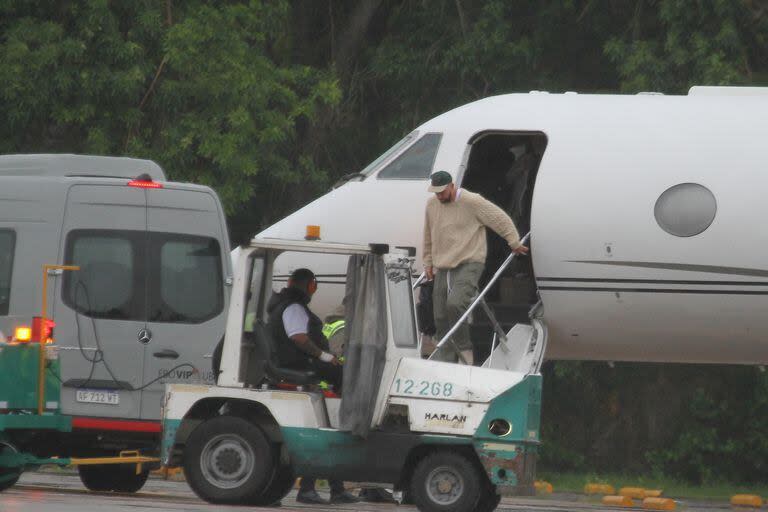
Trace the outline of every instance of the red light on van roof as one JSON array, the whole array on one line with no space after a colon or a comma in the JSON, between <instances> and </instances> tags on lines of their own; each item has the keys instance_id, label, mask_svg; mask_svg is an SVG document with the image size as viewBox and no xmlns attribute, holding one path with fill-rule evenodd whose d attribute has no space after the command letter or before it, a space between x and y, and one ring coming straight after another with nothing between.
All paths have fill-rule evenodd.
<instances>
[{"instance_id":1,"label":"red light on van roof","mask_svg":"<svg viewBox=\"0 0 768 512\"><path fill-rule=\"evenodd\" d=\"M151 181L137 180L132 180L128 182L128 186L140 188L151 189L159 189L163 188L163 185L159 183Z\"/></svg>"}]
</instances>

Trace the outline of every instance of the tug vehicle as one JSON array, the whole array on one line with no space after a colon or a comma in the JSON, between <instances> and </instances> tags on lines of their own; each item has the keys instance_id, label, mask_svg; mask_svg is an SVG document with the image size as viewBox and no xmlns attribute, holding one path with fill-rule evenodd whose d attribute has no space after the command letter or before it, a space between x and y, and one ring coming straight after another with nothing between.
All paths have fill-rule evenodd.
<instances>
[{"instance_id":1,"label":"tug vehicle","mask_svg":"<svg viewBox=\"0 0 768 512\"><path fill-rule=\"evenodd\" d=\"M488 511L496 509L502 495L532 495L536 460L540 440L541 364L546 343L546 329L534 309L528 324L518 324L506 333L496 325L492 351L482 367L421 359L413 296L412 266L415 250L379 244L369 245L257 238L241 250L237 262L217 385L167 384L163 402L161 462L168 466L183 465L189 485L199 497L211 503L269 505L286 496L298 476L387 483L408 493L421 511ZM267 321L266 306L273 289L274 261L283 254L310 259L321 254L347 257L345 308L345 359L342 391L322 389L315 374L280 367ZM464 321L478 305L483 306L486 287L464 316ZM493 282L515 256L510 256L494 277ZM438 346L452 342L447 335Z\"/></svg>"},{"instance_id":2,"label":"tug vehicle","mask_svg":"<svg viewBox=\"0 0 768 512\"><path fill-rule=\"evenodd\" d=\"M51 271L80 271L78 266L43 265L42 314L35 317L30 327L18 327L8 339L0 333L0 492L13 486L25 470L35 469L43 465L78 466L81 476L86 474L94 485L102 485L102 489L123 492L136 492L146 481L150 467L155 466L160 459L143 455L136 451L121 451L117 457L75 457L71 445L65 441L72 435L75 423L74 418L61 412L62 386L61 367L53 334L55 323L47 315L47 277Z\"/></svg>"}]
</instances>

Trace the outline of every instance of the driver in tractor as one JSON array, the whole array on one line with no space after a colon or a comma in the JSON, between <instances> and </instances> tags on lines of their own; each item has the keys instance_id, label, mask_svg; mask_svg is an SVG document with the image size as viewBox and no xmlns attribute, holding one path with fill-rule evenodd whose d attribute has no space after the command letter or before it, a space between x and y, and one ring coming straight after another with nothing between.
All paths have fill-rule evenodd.
<instances>
[{"instance_id":1,"label":"driver in tractor","mask_svg":"<svg viewBox=\"0 0 768 512\"><path fill-rule=\"evenodd\" d=\"M328 341L323 333L323 321L309 309L308 305L317 289L317 279L310 269L301 268L294 271L289 278L288 286L272 296L267 307L269 318L269 327L276 346L277 357L282 367L306 371L311 370L323 380L331 384L337 392L341 392L342 378L342 368L338 358L331 353ZM319 504L328 504L315 492L315 478L302 478L299 491L296 500L302 503ZM360 500L346 491L341 480L329 480L331 491L330 503L355 503Z\"/></svg>"}]
</instances>

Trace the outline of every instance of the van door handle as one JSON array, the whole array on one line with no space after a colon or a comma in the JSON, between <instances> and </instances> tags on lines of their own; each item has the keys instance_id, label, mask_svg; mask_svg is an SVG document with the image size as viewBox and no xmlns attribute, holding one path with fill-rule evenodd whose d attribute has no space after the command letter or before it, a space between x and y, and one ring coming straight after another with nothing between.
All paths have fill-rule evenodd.
<instances>
[{"instance_id":1,"label":"van door handle","mask_svg":"<svg viewBox=\"0 0 768 512\"><path fill-rule=\"evenodd\" d=\"M169 349L164 349L153 353L153 356L157 358L165 358L176 359L180 356L179 355L175 350Z\"/></svg>"}]
</instances>

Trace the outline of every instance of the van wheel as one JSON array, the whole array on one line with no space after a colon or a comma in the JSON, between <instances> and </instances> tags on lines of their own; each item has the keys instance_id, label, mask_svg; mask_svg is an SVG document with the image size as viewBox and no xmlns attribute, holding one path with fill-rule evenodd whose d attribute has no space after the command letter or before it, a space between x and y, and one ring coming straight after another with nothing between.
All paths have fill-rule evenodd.
<instances>
[{"instance_id":1,"label":"van wheel","mask_svg":"<svg viewBox=\"0 0 768 512\"><path fill-rule=\"evenodd\" d=\"M137 474L135 465L129 464L122 464L114 469L114 474L117 478L112 483L111 490L115 492L130 493L136 493L144 486L149 476L149 469L143 470Z\"/></svg>"},{"instance_id":2,"label":"van wheel","mask_svg":"<svg viewBox=\"0 0 768 512\"><path fill-rule=\"evenodd\" d=\"M276 469L271 482L263 492L256 499L252 500L249 504L257 506L268 506L276 503L283 499L292 489L296 480L291 466L281 466Z\"/></svg>"},{"instance_id":3,"label":"van wheel","mask_svg":"<svg viewBox=\"0 0 768 512\"><path fill-rule=\"evenodd\" d=\"M143 487L147 480L149 475L149 470L144 470L136 475L135 465L121 464L110 464L108 465L84 465L78 466L78 470L81 481L88 490L99 492L107 492L109 491L127 493L134 493L139 491Z\"/></svg>"},{"instance_id":4,"label":"van wheel","mask_svg":"<svg viewBox=\"0 0 768 512\"><path fill-rule=\"evenodd\" d=\"M82 466L78 466L78 472L82 483L88 490L100 492L110 491L111 490L110 486L112 481L108 476L109 471L101 466L84 465Z\"/></svg>"},{"instance_id":5,"label":"van wheel","mask_svg":"<svg viewBox=\"0 0 768 512\"><path fill-rule=\"evenodd\" d=\"M202 423L192 433L187 440L184 456L184 469L190 487L200 498L211 503L224 504L251 503L261 495L274 471L274 457L271 446L261 429L257 426L241 418L233 416L220 416Z\"/></svg>"},{"instance_id":6,"label":"van wheel","mask_svg":"<svg viewBox=\"0 0 768 512\"><path fill-rule=\"evenodd\" d=\"M479 501L482 487L481 479L475 463L462 454L451 451L437 451L427 456L419 462L414 471L411 482L411 489L412 497L419 510L423 512L460 512L474 510Z\"/></svg>"}]
</instances>

